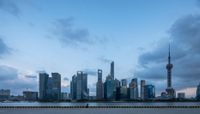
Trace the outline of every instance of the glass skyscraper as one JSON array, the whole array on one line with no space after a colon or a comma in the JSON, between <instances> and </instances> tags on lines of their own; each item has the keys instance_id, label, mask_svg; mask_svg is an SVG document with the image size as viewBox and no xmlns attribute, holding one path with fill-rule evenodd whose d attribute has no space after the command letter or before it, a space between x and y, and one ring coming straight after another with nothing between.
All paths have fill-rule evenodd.
<instances>
[{"instance_id":1,"label":"glass skyscraper","mask_svg":"<svg viewBox=\"0 0 200 114\"><path fill-rule=\"evenodd\" d=\"M144 99L146 100L150 100L154 98L155 98L155 86L153 85L145 85L144 88Z\"/></svg>"},{"instance_id":2,"label":"glass skyscraper","mask_svg":"<svg viewBox=\"0 0 200 114\"><path fill-rule=\"evenodd\" d=\"M52 73L52 77L48 77L50 76L46 73L39 73L39 99L42 100L60 100L61 94L61 75L58 73Z\"/></svg>"},{"instance_id":3,"label":"glass skyscraper","mask_svg":"<svg viewBox=\"0 0 200 114\"><path fill-rule=\"evenodd\" d=\"M89 90L87 86L87 73L81 72L83 71L78 71L76 76L75 74L72 78L71 85L71 98L74 100L88 100L89 96Z\"/></svg>"}]
</instances>

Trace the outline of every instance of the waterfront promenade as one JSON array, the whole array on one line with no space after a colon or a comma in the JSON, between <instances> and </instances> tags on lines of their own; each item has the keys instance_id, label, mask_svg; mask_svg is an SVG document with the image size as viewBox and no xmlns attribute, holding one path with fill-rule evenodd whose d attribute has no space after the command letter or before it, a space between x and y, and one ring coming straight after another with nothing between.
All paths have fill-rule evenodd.
<instances>
[{"instance_id":1,"label":"waterfront promenade","mask_svg":"<svg viewBox=\"0 0 200 114\"><path fill-rule=\"evenodd\" d=\"M82 106L0 106L0 114L178 114L176 113L183 114L199 114L200 112L200 106L88 106L90 107Z\"/></svg>"}]
</instances>

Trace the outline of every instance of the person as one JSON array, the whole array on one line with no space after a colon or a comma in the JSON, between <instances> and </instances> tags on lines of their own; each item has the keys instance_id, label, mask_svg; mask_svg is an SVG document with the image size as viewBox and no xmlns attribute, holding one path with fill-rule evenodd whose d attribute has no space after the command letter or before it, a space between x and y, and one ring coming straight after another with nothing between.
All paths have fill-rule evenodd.
<instances>
[{"instance_id":1,"label":"person","mask_svg":"<svg viewBox=\"0 0 200 114\"><path fill-rule=\"evenodd\" d=\"M86 107L87 108L89 108L89 104L87 102Z\"/></svg>"}]
</instances>

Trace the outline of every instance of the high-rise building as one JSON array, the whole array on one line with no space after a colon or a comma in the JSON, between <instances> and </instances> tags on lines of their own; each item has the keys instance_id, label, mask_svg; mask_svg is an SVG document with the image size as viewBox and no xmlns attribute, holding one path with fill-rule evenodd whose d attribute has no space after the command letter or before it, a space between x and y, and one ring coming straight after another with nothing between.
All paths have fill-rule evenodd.
<instances>
[{"instance_id":1,"label":"high-rise building","mask_svg":"<svg viewBox=\"0 0 200 114\"><path fill-rule=\"evenodd\" d=\"M50 76L46 73L39 73L39 99L42 100L60 100L61 94L61 75L58 73L52 73L52 77L48 77Z\"/></svg>"},{"instance_id":2,"label":"high-rise building","mask_svg":"<svg viewBox=\"0 0 200 114\"><path fill-rule=\"evenodd\" d=\"M104 98L107 100L114 100L115 98L115 93L114 95L115 87L115 82L113 78L112 79L111 75L108 75L106 78L106 80L104 84Z\"/></svg>"},{"instance_id":3,"label":"high-rise building","mask_svg":"<svg viewBox=\"0 0 200 114\"><path fill-rule=\"evenodd\" d=\"M150 100L154 98L155 98L155 86L153 85L145 85L144 88L144 99L146 100Z\"/></svg>"},{"instance_id":4,"label":"high-rise building","mask_svg":"<svg viewBox=\"0 0 200 114\"><path fill-rule=\"evenodd\" d=\"M100 69L99 68L97 72L98 76L98 80L96 86L96 98L97 100L101 100L104 99L104 89L102 79L102 70Z\"/></svg>"},{"instance_id":5,"label":"high-rise building","mask_svg":"<svg viewBox=\"0 0 200 114\"><path fill-rule=\"evenodd\" d=\"M140 96L143 101L144 99L144 92L145 80L141 80L140 89Z\"/></svg>"},{"instance_id":6,"label":"high-rise building","mask_svg":"<svg viewBox=\"0 0 200 114\"><path fill-rule=\"evenodd\" d=\"M121 82L122 86L120 88L120 100L127 100L129 95L128 94L127 81L126 79L122 79Z\"/></svg>"},{"instance_id":7,"label":"high-rise building","mask_svg":"<svg viewBox=\"0 0 200 114\"><path fill-rule=\"evenodd\" d=\"M114 97L115 100L120 100L120 91L121 85L119 84L121 84L119 80L117 79L115 79L114 82L114 87L115 85L114 90L114 95L115 99Z\"/></svg>"},{"instance_id":8,"label":"high-rise building","mask_svg":"<svg viewBox=\"0 0 200 114\"><path fill-rule=\"evenodd\" d=\"M52 73L52 78L53 82L52 86L52 90L53 94L52 92L52 98L56 100L60 100L61 98L61 75L58 73Z\"/></svg>"},{"instance_id":9,"label":"high-rise building","mask_svg":"<svg viewBox=\"0 0 200 114\"><path fill-rule=\"evenodd\" d=\"M42 100L47 100L47 88L48 84L47 86L49 75L46 73L39 73L39 99Z\"/></svg>"},{"instance_id":10,"label":"high-rise building","mask_svg":"<svg viewBox=\"0 0 200 114\"><path fill-rule=\"evenodd\" d=\"M176 95L179 97L176 97L180 100L184 100L185 98L185 93L183 92L181 92Z\"/></svg>"},{"instance_id":11,"label":"high-rise building","mask_svg":"<svg viewBox=\"0 0 200 114\"><path fill-rule=\"evenodd\" d=\"M10 96L10 90L8 89L1 89L0 92L0 100L8 100Z\"/></svg>"},{"instance_id":12,"label":"high-rise building","mask_svg":"<svg viewBox=\"0 0 200 114\"><path fill-rule=\"evenodd\" d=\"M38 100L38 92L30 91L23 91L23 94L24 100L30 101L34 101Z\"/></svg>"},{"instance_id":13,"label":"high-rise building","mask_svg":"<svg viewBox=\"0 0 200 114\"><path fill-rule=\"evenodd\" d=\"M137 78L133 78L135 79L132 79L129 85L130 93L130 99L135 100L139 98L138 91L138 89Z\"/></svg>"},{"instance_id":14,"label":"high-rise building","mask_svg":"<svg viewBox=\"0 0 200 114\"><path fill-rule=\"evenodd\" d=\"M113 80L114 78L114 61L111 62L110 74Z\"/></svg>"},{"instance_id":15,"label":"high-rise building","mask_svg":"<svg viewBox=\"0 0 200 114\"><path fill-rule=\"evenodd\" d=\"M169 99L172 99L176 97L176 95L175 91L172 86L172 72L173 64L171 64L170 48L170 44L169 47L168 60L168 64L166 65L167 73L167 90L166 88L167 95Z\"/></svg>"},{"instance_id":16,"label":"high-rise building","mask_svg":"<svg viewBox=\"0 0 200 114\"><path fill-rule=\"evenodd\" d=\"M127 87L127 80L125 79L123 79L121 80L122 86Z\"/></svg>"},{"instance_id":17,"label":"high-rise building","mask_svg":"<svg viewBox=\"0 0 200 114\"><path fill-rule=\"evenodd\" d=\"M196 99L199 100L200 100L200 82L198 86L197 85L196 94Z\"/></svg>"},{"instance_id":18,"label":"high-rise building","mask_svg":"<svg viewBox=\"0 0 200 114\"><path fill-rule=\"evenodd\" d=\"M89 97L89 90L87 86L87 73L81 72L83 71L78 71L76 76L75 74L72 78L71 85L71 98L74 100L87 100Z\"/></svg>"},{"instance_id":19,"label":"high-rise building","mask_svg":"<svg viewBox=\"0 0 200 114\"><path fill-rule=\"evenodd\" d=\"M76 100L76 95L77 91L76 87L77 89L77 76L75 75L72 76L72 81L70 83L70 95L72 100Z\"/></svg>"}]
</instances>

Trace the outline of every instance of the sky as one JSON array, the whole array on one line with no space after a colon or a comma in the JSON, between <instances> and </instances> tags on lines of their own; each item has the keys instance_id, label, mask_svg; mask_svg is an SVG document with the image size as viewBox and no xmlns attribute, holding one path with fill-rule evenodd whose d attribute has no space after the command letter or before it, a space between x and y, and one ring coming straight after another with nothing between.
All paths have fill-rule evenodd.
<instances>
[{"instance_id":1,"label":"sky","mask_svg":"<svg viewBox=\"0 0 200 114\"><path fill-rule=\"evenodd\" d=\"M166 78L167 77L166 68L169 42L171 46L171 58L174 66L172 70L172 83L177 92L186 92L186 97L195 97L196 87L200 81L200 18L200 0L168 0L164 1L158 0L68 0L0 0L0 88L11 89L11 94L22 94L22 90L27 90L38 91L38 72L48 72L46 73L56 72L60 73L62 77L62 92L69 92L69 84L72 77L78 71L84 71L88 73L88 86L90 90L90 95L95 95L97 76L97 69L103 69L103 81L109 73L111 60L115 62L115 78L120 79L126 79L129 81L133 78L138 78L138 80L146 80L147 84L152 84L156 86L156 94L159 95L167 87Z\"/></svg>"}]
</instances>

